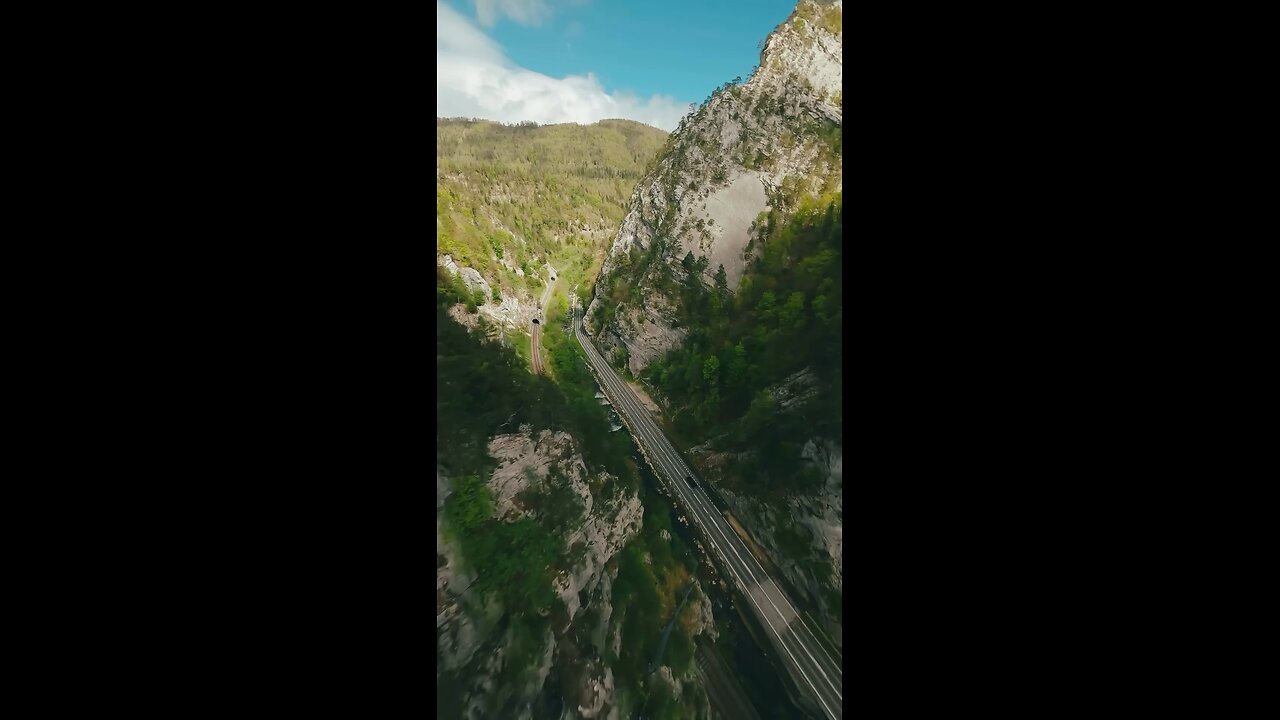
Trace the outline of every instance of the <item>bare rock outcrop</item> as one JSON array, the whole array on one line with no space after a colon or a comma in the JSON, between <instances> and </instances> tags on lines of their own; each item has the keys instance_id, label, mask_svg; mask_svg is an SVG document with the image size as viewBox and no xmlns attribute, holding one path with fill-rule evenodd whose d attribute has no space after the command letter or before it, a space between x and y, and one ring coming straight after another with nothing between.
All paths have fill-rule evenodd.
<instances>
[{"instance_id":1,"label":"bare rock outcrop","mask_svg":"<svg viewBox=\"0 0 1280 720\"><path fill-rule=\"evenodd\" d=\"M472 313L468 312L465 305L461 303L456 303L448 309L447 314L457 322L470 330L477 327L479 318L479 313Z\"/></svg>"},{"instance_id":2,"label":"bare rock outcrop","mask_svg":"<svg viewBox=\"0 0 1280 720\"><path fill-rule=\"evenodd\" d=\"M459 266L449 253L437 257L437 264L452 274L461 278L468 291L481 293L485 304L479 305L477 314L471 314L461 311L450 310L450 316L469 327L473 326L475 317L484 316L508 332L527 332L538 312L537 302L532 298L500 292L501 302L493 302L491 284L476 269L465 266ZM523 270L519 274L523 276Z\"/></svg>"},{"instance_id":3,"label":"bare rock outcrop","mask_svg":"<svg viewBox=\"0 0 1280 720\"><path fill-rule=\"evenodd\" d=\"M690 600L690 604L694 607L693 621L690 634L692 638L704 634L712 640L716 640L719 634L715 624L711 600L699 585L698 590Z\"/></svg>"},{"instance_id":4,"label":"bare rock outcrop","mask_svg":"<svg viewBox=\"0 0 1280 720\"><path fill-rule=\"evenodd\" d=\"M840 629L828 607L827 585L842 590L843 585L842 508L842 448L839 443L828 440L811 439L803 448L802 456L817 468L823 479L821 489L811 494L790 496L780 505L767 504L752 496L737 493L721 486L717 488L735 516L792 585L803 589L816 599L823 610L821 617L834 643L840 644ZM831 565L830 580L822 580L805 564L799 563L782 550L776 536L778 529L788 527L803 526L808 537L813 558L822 559ZM700 459L711 461L710 466L720 465L727 459L724 453L700 453Z\"/></svg>"},{"instance_id":5,"label":"bare rock outcrop","mask_svg":"<svg viewBox=\"0 0 1280 720\"><path fill-rule=\"evenodd\" d=\"M503 293L501 303L489 302L479 308L479 313L489 318L509 331L529 331L533 318L537 316L538 310L535 300L529 298L523 299Z\"/></svg>"},{"instance_id":6,"label":"bare rock outcrop","mask_svg":"<svg viewBox=\"0 0 1280 720\"><path fill-rule=\"evenodd\" d=\"M700 278L708 286L723 265L729 290L735 291L746 269L748 254L758 230L758 216L775 211L786 218L804 196L842 188L842 161L838 148L830 145L831 126L838 137L841 118L842 3L801 0L792 16L768 37L759 66L741 86L729 83L682 120L655 167L639 183L604 263L584 317L586 331L604 342L627 348L629 368L633 375L682 342L687 334L663 308L665 290L687 275L680 262L687 254L706 260ZM617 281L627 282L630 299L617 305L605 328L598 327L597 312L613 302L610 294ZM656 263L644 259L656 253Z\"/></svg>"},{"instance_id":7,"label":"bare rock outcrop","mask_svg":"<svg viewBox=\"0 0 1280 720\"><path fill-rule=\"evenodd\" d=\"M459 266L448 253L438 259L438 264L456 276L460 276L468 290L473 292L479 290L483 292L486 299L491 296L491 289L488 283L476 269L466 266Z\"/></svg>"},{"instance_id":8,"label":"bare rock outcrop","mask_svg":"<svg viewBox=\"0 0 1280 720\"><path fill-rule=\"evenodd\" d=\"M535 436L524 433L516 433L494 436L488 445L489 454L499 463L487 482L493 494L496 518L511 521L531 514L516 505L516 496L536 483L544 483L553 468L563 468L571 477L584 471L581 459L575 455L574 440L566 433L543 430Z\"/></svg>"},{"instance_id":9,"label":"bare rock outcrop","mask_svg":"<svg viewBox=\"0 0 1280 720\"><path fill-rule=\"evenodd\" d=\"M577 709L580 716L589 720L599 717L613 718L617 716L617 708L611 704L615 690L612 668L605 667L601 677L589 679L586 689L591 698L590 705L578 705ZM606 706L610 706L606 715L602 713Z\"/></svg>"},{"instance_id":10,"label":"bare rock outcrop","mask_svg":"<svg viewBox=\"0 0 1280 720\"><path fill-rule=\"evenodd\" d=\"M600 345L606 353L617 347L625 348L629 369L635 375L650 363L680 345L687 334L685 330L674 327L661 310L661 300L656 300L654 305L643 307L624 305L619 308L619 326L626 328L627 332L617 331L600 337Z\"/></svg>"},{"instance_id":11,"label":"bare rock outcrop","mask_svg":"<svg viewBox=\"0 0 1280 720\"><path fill-rule=\"evenodd\" d=\"M815 464L825 481L822 491L806 503L798 503L795 507L802 512L797 515L798 519L810 528L814 536L815 544L831 559L834 579L837 586L842 586L842 446L838 443L811 439L803 448L802 457Z\"/></svg>"},{"instance_id":12,"label":"bare rock outcrop","mask_svg":"<svg viewBox=\"0 0 1280 720\"><path fill-rule=\"evenodd\" d=\"M770 387L766 390L777 404L780 411L789 411L801 407L820 393L817 377L810 368L805 368L775 385Z\"/></svg>"},{"instance_id":13,"label":"bare rock outcrop","mask_svg":"<svg viewBox=\"0 0 1280 720\"><path fill-rule=\"evenodd\" d=\"M581 521L565 538L565 547L575 561L572 572L565 572L553 580L553 589L565 606L571 624L580 615L582 598L590 597L600 619L599 625L583 629L578 636L597 637L601 647L616 628L611 628L611 579L606 569L609 560L640 532L644 509L638 497L605 472L590 476L575 439L567 433L545 430L535 433L523 425L518 432L491 437L487 449L498 465L486 480L494 502L494 517L507 522L534 515L530 509L521 506L520 494L550 482L565 482L583 505ZM503 611L496 601L486 601L468 590L475 577L460 560L457 549L448 542L443 509L451 489L448 479L437 473L437 605L438 653L443 670L453 671L468 669L466 717L480 717L487 697L495 693L523 708L514 717L528 717L528 703L538 692L554 669L559 636L548 629L536 664L523 675L519 687L500 687L497 679L504 671L511 632L494 635ZM613 671L604 667L585 673L581 681L591 700L578 710L583 717L617 718Z\"/></svg>"}]
</instances>

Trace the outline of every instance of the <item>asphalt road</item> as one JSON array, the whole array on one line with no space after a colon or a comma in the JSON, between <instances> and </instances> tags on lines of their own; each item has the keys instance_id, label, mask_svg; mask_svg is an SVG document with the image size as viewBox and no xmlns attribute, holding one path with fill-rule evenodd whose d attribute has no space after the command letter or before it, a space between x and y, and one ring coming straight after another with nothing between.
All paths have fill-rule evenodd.
<instances>
[{"instance_id":1,"label":"asphalt road","mask_svg":"<svg viewBox=\"0 0 1280 720\"><path fill-rule=\"evenodd\" d=\"M574 331L614 408L627 424L651 465L666 479L725 568L731 580L746 597L777 649L777 653L801 692L806 695L815 711L827 718L842 718L842 667L839 659L832 656L803 621L798 611L704 494L696 477L699 488L690 487L685 478L694 475L628 386L611 368L581 329L580 311L574 303Z\"/></svg>"}]
</instances>

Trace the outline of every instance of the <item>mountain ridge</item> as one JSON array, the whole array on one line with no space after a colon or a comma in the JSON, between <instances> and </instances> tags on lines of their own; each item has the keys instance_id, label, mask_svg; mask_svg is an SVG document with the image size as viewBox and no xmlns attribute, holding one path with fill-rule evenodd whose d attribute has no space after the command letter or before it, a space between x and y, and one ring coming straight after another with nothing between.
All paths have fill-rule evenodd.
<instances>
[{"instance_id":1,"label":"mountain ridge","mask_svg":"<svg viewBox=\"0 0 1280 720\"><path fill-rule=\"evenodd\" d=\"M720 265L725 265L726 280L731 292L740 280L760 213L778 212L775 222L793 214L801 196L842 190L842 166L838 137L842 116L839 1L824 5L811 0L801 0L793 13L766 38L760 64L745 83L726 82L680 123L634 192L627 213L599 273L585 319L587 332L610 346L623 348L630 357L628 369L634 374L684 339L663 291L688 274L673 266L687 253L707 258L697 277L709 286ZM630 290L638 286L659 289L628 305L629 292L616 292L619 274ZM609 326L609 332L598 337L601 324ZM666 268L652 265L659 256Z\"/></svg>"},{"instance_id":2,"label":"mountain ridge","mask_svg":"<svg viewBox=\"0 0 1280 720\"><path fill-rule=\"evenodd\" d=\"M840 406L842 287L842 3L801 0L791 15L764 40L759 65L746 82L728 81L681 122L639 183L597 280L583 322L604 356L647 387L695 465L792 584L832 636L838 638L842 619L842 410Z\"/></svg>"}]
</instances>

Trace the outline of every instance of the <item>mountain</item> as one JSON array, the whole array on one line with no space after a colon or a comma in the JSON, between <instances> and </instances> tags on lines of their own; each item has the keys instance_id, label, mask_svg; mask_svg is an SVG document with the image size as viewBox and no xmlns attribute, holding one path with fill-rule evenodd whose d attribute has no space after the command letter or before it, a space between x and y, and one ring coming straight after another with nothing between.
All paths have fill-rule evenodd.
<instances>
[{"instance_id":1,"label":"mountain","mask_svg":"<svg viewBox=\"0 0 1280 720\"><path fill-rule=\"evenodd\" d=\"M526 331L536 310L536 298L549 278L548 261L573 284L593 275L603 255L603 247L621 221L625 204L646 166L661 147L667 132L628 120L605 120L589 126L570 124L539 126L533 123L506 125L482 120L438 119L436 140L437 212L437 264L462 281L478 314L509 331Z\"/></svg>"},{"instance_id":2,"label":"mountain","mask_svg":"<svg viewBox=\"0 0 1280 720\"><path fill-rule=\"evenodd\" d=\"M437 120L437 455L437 716L452 718L708 718L715 712L742 717L800 717L740 605L649 474L629 435L618 427L563 320L567 291L591 298L589 321L599 343L647 389L669 419L670 434L809 604L804 608L838 630L840 588L841 366L841 3L804 1L765 41L759 67L746 82L728 82L669 134L629 121L543 126L451 119ZM519 353L529 341L495 342L494 328L525 334L552 268L560 279L540 331L547 372L533 375Z\"/></svg>"},{"instance_id":3,"label":"mountain","mask_svg":"<svg viewBox=\"0 0 1280 720\"><path fill-rule=\"evenodd\" d=\"M618 431L596 396L597 386L560 322L566 307L553 303L540 333L548 373L534 376L514 348L527 349L528 339L494 343L492 328L525 334L551 265L557 270L556 299L595 274L637 182L667 134L635 122L610 120L591 125L507 126L485 121L437 120L437 459L437 717L530 718L708 717L710 700L694 675L695 642L719 636L708 595L695 574L696 554L676 531L672 510L643 487L628 434ZM648 672L662 643L662 665Z\"/></svg>"},{"instance_id":4,"label":"mountain","mask_svg":"<svg viewBox=\"0 0 1280 720\"><path fill-rule=\"evenodd\" d=\"M602 268L587 316L589 333L603 324L606 329L601 341L615 340L629 354L628 368L635 373L681 340L681 319L671 305L673 281L689 274L678 262L689 253L702 262L696 268L707 285L722 264L729 287L734 289L744 273L750 244L768 214L785 218L795 211L800 198L842 189L841 130L841 2L825 3L802 0L792 15L767 38L758 68L743 85L730 80L679 124L668 140L657 165L640 182Z\"/></svg>"},{"instance_id":5,"label":"mountain","mask_svg":"<svg viewBox=\"0 0 1280 720\"><path fill-rule=\"evenodd\" d=\"M651 170L641 179L598 276L586 315L587 328L607 357L645 385L671 422L667 429L691 454L692 460L838 643L841 622L842 574L842 331L842 3L801 0L790 17L767 38L757 67L746 82L728 82L679 124Z\"/></svg>"},{"instance_id":6,"label":"mountain","mask_svg":"<svg viewBox=\"0 0 1280 720\"><path fill-rule=\"evenodd\" d=\"M567 342L557 343L550 354L558 382L531 373L513 351L454 321L455 298L437 293L437 520L437 716L444 718L634 718L646 706L654 717L708 717L708 695L693 679L694 641L718 636L708 595L692 572L698 566L692 549L676 535L671 511L642 488L627 433L613 432L587 369ZM657 680L646 671L667 621L675 618ZM678 615L679 592L693 591ZM437 286L447 289L446 272L439 272Z\"/></svg>"}]
</instances>

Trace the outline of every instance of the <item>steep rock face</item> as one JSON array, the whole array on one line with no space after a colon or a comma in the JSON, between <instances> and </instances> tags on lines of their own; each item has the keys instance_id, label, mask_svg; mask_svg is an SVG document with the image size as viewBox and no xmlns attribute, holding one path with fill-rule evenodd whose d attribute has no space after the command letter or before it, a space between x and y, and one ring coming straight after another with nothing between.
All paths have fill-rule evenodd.
<instances>
[{"instance_id":1,"label":"steep rock face","mask_svg":"<svg viewBox=\"0 0 1280 720\"><path fill-rule=\"evenodd\" d=\"M766 175L750 170L737 174L736 170L730 183L710 193L705 200L704 206L708 221L710 239L705 244L710 247L709 268L724 267L730 286L735 286L745 271L744 252L750 239L749 234L757 215L768 208L768 198L765 189ZM699 243L697 247L702 250L704 243ZM681 247L692 252L692 247Z\"/></svg>"},{"instance_id":2,"label":"steep rock face","mask_svg":"<svg viewBox=\"0 0 1280 720\"><path fill-rule=\"evenodd\" d=\"M537 316L538 310L536 300L532 298L527 298L523 300L517 296L513 296L503 293L501 303L496 304L491 301L479 307L479 313L484 316L499 324L508 331L528 331L533 318Z\"/></svg>"},{"instance_id":3,"label":"steep rock face","mask_svg":"<svg viewBox=\"0 0 1280 720\"><path fill-rule=\"evenodd\" d=\"M822 608L819 617L835 645L841 645L841 623L837 617L838 599L829 595L829 588L841 591L843 587L842 508L842 446L832 441L811 440L803 449L803 457L814 464L823 477L822 489L815 494L791 496L781 503L764 502L758 498L717 487L734 515L791 584L809 595ZM781 548L780 530L795 534L800 527L807 538L809 556L827 565L829 578L819 578L818 569L807 563L801 563ZM701 463L713 470L724 458L703 448L692 451Z\"/></svg>"},{"instance_id":4,"label":"steep rock face","mask_svg":"<svg viewBox=\"0 0 1280 720\"><path fill-rule=\"evenodd\" d=\"M450 307L447 312L450 318L462 325L470 330L475 329L478 325L479 313L470 313L466 310L466 306L460 303L457 303Z\"/></svg>"},{"instance_id":5,"label":"steep rock face","mask_svg":"<svg viewBox=\"0 0 1280 720\"><path fill-rule=\"evenodd\" d=\"M601 579L604 566L639 530L643 513L643 508L639 498L633 495L624 498L619 494L610 501L614 508L605 515L588 515L588 519L578 531L568 539L570 546L584 546L585 555L574 573L563 576L557 589L571 619L581 610L579 599L582 592L593 593Z\"/></svg>"},{"instance_id":6,"label":"steep rock face","mask_svg":"<svg viewBox=\"0 0 1280 720\"><path fill-rule=\"evenodd\" d=\"M519 688L500 688L526 707L540 693L557 663L562 643L574 643L572 636L599 636L601 644L611 631L610 579L604 569L609 560L640 532L644 510L637 495L626 491L608 473L589 474L574 437L562 432L541 431L535 434L523 426L518 432L490 438L487 451L498 464L486 481L493 496L494 516L508 523L534 514L521 504L521 493L537 484L564 480L583 506L581 524L566 537L565 545L574 569L557 577L552 585L568 613L569 626L546 632L537 664ZM442 668L466 673L466 717L482 717L482 697L497 691L512 641L511 630L499 634L503 609L494 601L487 602L467 591L475 578L443 533L445 501L452 490L450 481L437 473L437 614L438 654ZM579 713L593 717L616 717L612 671L606 667L587 666L578 679L578 691L592 699ZM582 599L586 597L600 620L599 626L574 629L573 620L582 612ZM527 710L518 717L530 717Z\"/></svg>"},{"instance_id":7,"label":"steep rock face","mask_svg":"<svg viewBox=\"0 0 1280 720\"><path fill-rule=\"evenodd\" d=\"M811 369L806 368L788 377L781 383L768 389L770 396L777 402L778 410L786 412L802 407L808 401L814 398L820 392L815 375Z\"/></svg>"},{"instance_id":8,"label":"steep rock face","mask_svg":"<svg viewBox=\"0 0 1280 720\"><path fill-rule=\"evenodd\" d=\"M491 288L477 270L466 266L459 266L450 255L446 254L438 258L438 264L454 275L460 275L464 283L469 291L484 291L486 299L491 293Z\"/></svg>"},{"instance_id":9,"label":"steep rock face","mask_svg":"<svg viewBox=\"0 0 1280 720\"><path fill-rule=\"evenodd\" d=\"M759 66L744 85L728 84L682 121L657 164L640 182L603 266L585 317L585 328L604 346L626 347L633 374L676 346L685 338L666 295L673 282L689 276L679 262L687 255L706 259L698 277L708 285L723 265L729 290L735 289L743 274L760 214L772 211L785 218L803 195L842 189L842 162L838 144L832 148L831 132L838 136L841 122L841 3L801 0L792 16L768 37Z\"/></svg>"},{"instance_id":10,"label":"steep rock face","mask_svg":"<svg viewBox=\"0 0 1280 720\"><path fill-rule=\"evenodd\" d=\"M758 455L753 451L734 453L714 449L724 437L710 440L690 449L690 454L701 472L725 499L734 515L792 585L808 594L821 608L820 618L835 643L839 644L841 621L838 614L838 598L830 596L832 590L843 592L842 444L836 440L811 438L800 448L800 458L810 466L820 480L820 487L807 494L790 495L782 500L767 500L733 488L725 480L731 474L726 470L731 460L759 463ZM812 369L806 368L765 389L775 401L779 422L796 423L808 403L821 392ZM799 563L794 551L784 551L782 534L805 538L807 549ZM829 570L819 569L814 562L827 566Z\"/></svg>"},{"instance_id":11,"label":"steep rock face","mask_svg":"<svg viewBox=\"0 0 1280 720\"><path fill-rule=\"evenodd\" d=\"M637 374L652 361L657 359L681 343L686 335L685 330L671 326L669 303L661 295L655 295L646 307L619 306L619 327L626 330L599 335L599 344L603 352L608 354L620 349L627 359L628 367L633 374Z\"/></svg>"},{"instance_id":12,"label":"steep rock face","mask_svg":"<svg viewBox=\"0 0 1280 720\"><path fill-rule=\"evenodd\" d=\"M585 688L589 699L589 705L579 704L577 709L580 716L589 720L600 717L617 719L618 711L616 706L608 707L615 691L612 669L606 667L600 679L592 679ZM604 712L608 706L607 714Z\"/></svg>"},{"instance_id":13,"label":"steep rock face","mask_svg":"<svg viewBox=\"0 0 1280 720\"><path fill-rule=\"evenodd\" d=\"M496 517L509 522L532 514L516 505L516 495L530 488L531 484L546 482L553 466L559 467L561 463L568 463L571 480L579 473L581 460L573 457L572 438L565 432L553 433L545 430L534 436L518 433L497 436L491 439L488 448L489 454L498 464L488 481L494 500Z\"/></svg>"},{"instance_id":14,"label":"steep rock face","mask_svg":"<svg viewBox=\"0 0 1280 720\"><path fill-rule=\"evenodd\" d=\"M458 265L450 255L446 254L437 257L437 263L455 276L460 276L469 291L481 291L486 302L478 308L478 315L485 317L509 331L528 331L532 320L538 313L537 301L531 296L510 295L505 292L500 293L501 303L492 302L491 287L478 271L472 268ZM455 315L459 322L471 326L468 322Z\"/></svg>"},{"instance_id":15,"label":"steep rock face","mask_svg":"<svg viewBox=\"0 0 1280 720\"><path fill-rule=\"evenodd\" d=\"M449 480L437 472L437 607L438 657L443 668L452 671L465 667L473 658L479 648L491 635L502 609L493 603L487 605L477 594L468 592L475 579L475 573L465 567L457 547L447 541L444 532L444 502L451 492Z\"/></svg>"},{"instance_id":16,"label":"steep rock face","mask_svg":"<svg viewBox=\"0 0 1280 720\"><path fill-rule=\"evenodd\" d=\"M600 581L604 565L640 531L643 515L643 507L637 495L624 493L611 476L603 472L594 478L590 476L571 436L563 432L543 431L536 436L520 434L501 435L491 439L489 453L499 464L490 478L489 485L494 494L496 516L506 520L514 520L530 514L518 505L517 496L532 484L546 482L553 467L563 473L584 508L582 524L564 539L568 548L581 554L574 571L558 578L555 588L565 605L571 621L581 609L580 593L593 594Z\"/></svg>"},{"instance_id":17,"label":"steep rock face","mask_svg":"<svg viewBox=\"0 0 1280 720\"><path fill-rule=\"evenodd\" d=\"M804 512L798 514L798 519L809 527L814 536L815 544L831 558L836 587L842 587L842 559L843 555L842 540L842 444L829 441L811 441L804 448L801 456L814 464L825 479L822 493L805 504Z\"/></svg>"}]
</instances>

